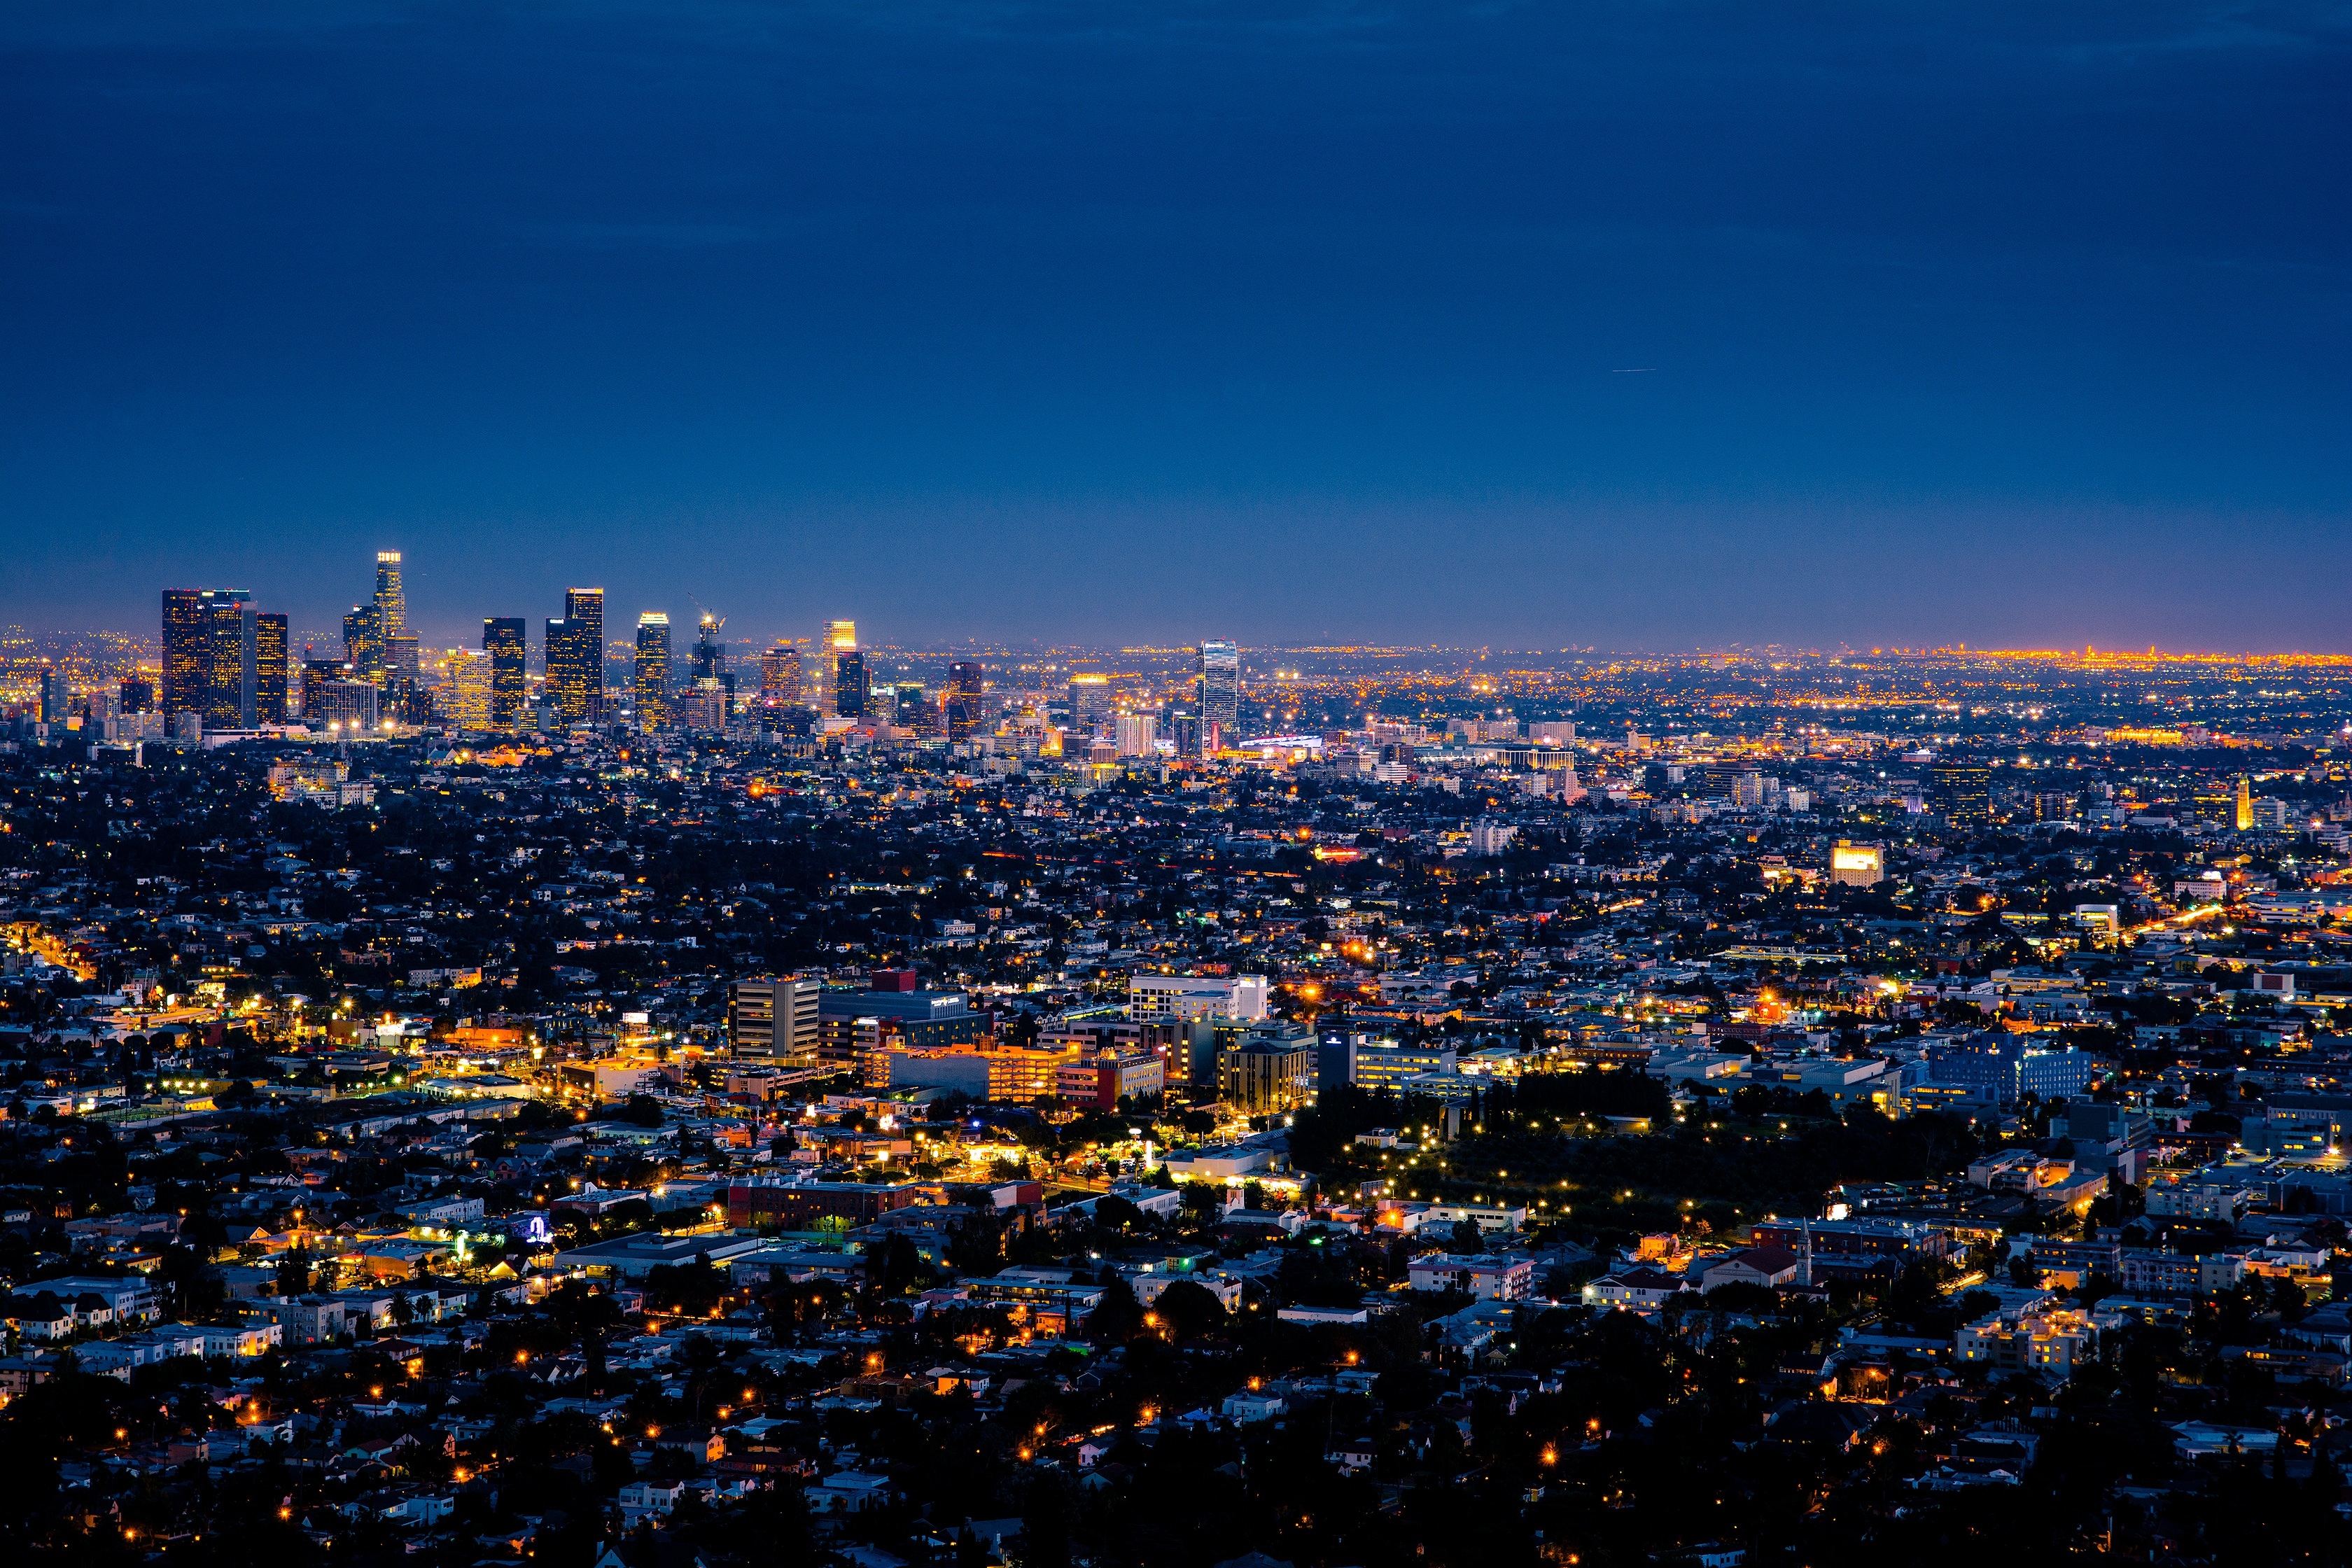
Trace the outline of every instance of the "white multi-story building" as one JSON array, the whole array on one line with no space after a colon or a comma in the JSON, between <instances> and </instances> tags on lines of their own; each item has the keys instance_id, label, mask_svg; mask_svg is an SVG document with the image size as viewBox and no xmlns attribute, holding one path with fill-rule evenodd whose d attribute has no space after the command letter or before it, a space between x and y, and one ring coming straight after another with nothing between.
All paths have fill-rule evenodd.
<instances>
[{"instance_id":1,"label":"white multi-story building","mask_svg":"<svg viewBox=\"0 0 2352 1568\"><path fill-rule=\"evenodd\" d=\"M1138 1021L1158 1018L1187 1022L1220 1019L1256 1022L1267 1017L1270 984L1265 975L1209 976L1135 973L1129 978L1129 1017Z\"/></svg>"}]
</instances>

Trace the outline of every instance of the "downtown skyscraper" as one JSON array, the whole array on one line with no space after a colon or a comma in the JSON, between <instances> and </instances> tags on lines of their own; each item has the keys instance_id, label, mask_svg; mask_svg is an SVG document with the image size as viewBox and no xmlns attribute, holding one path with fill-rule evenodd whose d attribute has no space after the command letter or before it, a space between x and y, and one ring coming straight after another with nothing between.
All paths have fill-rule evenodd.
<instances>
[{"instance_id":1,"label":"downtown skyscraper","mask_svg":"<svg viewBox=\"0 0 2352 1568\"><path fill-rule=\"evenodd\" d=\"M489 662L489 726L508 732L520 728L528 692L526 622L522 616L485 618L482 648Z\"/></svg>"},{"instance_id":2,"label":"downtown skyscraper","mask_svg":"<svg viewBox=\"0 0 2352 1568\"><path fill-rule=\"evenodd\" d=\"M1204 641L1201 646L1198 666L1199 716L1204 747L1220 747L1232 742L1237 734L1240 686L1240 650L1236 645L1223 641Z\"/></svg>"},{"instance_id":3,"label":"downtown skyscraper","mask_svg":"<svg viewBox=\"0 0 2352 1568\"><path fill-rule=\"evenodd\" d=\"M568 589L564 617L546 623L546 687L562 723L602 722L604 716L604 591L601 587Z\"/></svg>"},{"instance_id":4,"label":"downtown skyscraper","mask_svg":"<svg viewBox=\"0 0 2352 1568\"><path fill-rule=\"evenodd\" d=\"M636 628L633 693L636 721L640 729L662 728L667 721L671 689L670 624L667 612L641 612Z\"/></svg>"}]
</instances>

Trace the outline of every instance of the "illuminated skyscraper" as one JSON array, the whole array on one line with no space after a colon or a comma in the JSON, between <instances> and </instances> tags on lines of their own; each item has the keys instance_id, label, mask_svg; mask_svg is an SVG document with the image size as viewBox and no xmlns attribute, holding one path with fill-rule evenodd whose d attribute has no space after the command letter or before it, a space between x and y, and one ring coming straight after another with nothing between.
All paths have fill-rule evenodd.
<instances>
[{"instance_id":1,"label":"illuminated skyscraper","mask_svg":"<svg viewBox=\"0 0 2352 1568\"><path fill-rule=\"evenodd\" d=\"M818 640L816 676L818 683L818 705L821 712L831 716L838 712L836 701L840 682L839 662L842 655L856 650L856 622L849 620L835 620L826 622Z\"/></svg>"},{"instance_id":2,"label":"illuminated skyscraper","mask_svg":"<svg viewBox=\"0 0 2352 1568\"><path fill-rule=\"evenodd\" d=\"M267 614L255 616L256 662L255 722L260 725L281 726L288 721L289 676L289 617L283 614Z\"/></svg>"},{"instance_id":3,"label":"illuminated skyscraper","mask_svg":"<svg viewBox=\"0 0 2352 1568\"><path fill-rule=\"evenodd\" d=\"M719 635L725 619L706 609L699 617L697 640L692 658L690 679L697 686L705 679L721 678L728 674L728 658Z\"/></svg>"},{"instance_id":4,"label":"illuminated skyscraper","mask_svg":"<svg viewBox=\"0 0 2352 1568\"><path fill-rule=\"evenodd\" d=\"M861 719L867 715L868 678L865 653L850 650L835 653L835 658L834 711L837 717Z\"/></svg>"},{"instance_id":5,"label":"illuminated skyscraper","mask_svg":"<svg viewBox=\"0 0 2352 1568\"><path fill-rule=\"evenodd\" d=\"M984 668L975 661L952 663L944 703L947 735L950 741L965 741L977 730L987 729L984 704Z\"/></svg>"},{"instance_id":6,"label":"illuminated skyscraper","mask_svg":"<svg viewBox=\"0 0 2352 1568\"><path fill-rule=\"evenodd\" d=\"M604 589L576 588L567 591L565 618L547 622L546 685L554 697L557 712L564 722L602 722L604 715Z\"/></svg>"},{"instance_id":7,"label":"illuminated skyscraper","mask_svg":"<svg viewBox=\"0 0 2352 1568\"><path fill-rule=\"evenodd\" d=\"M1199 707L1202 726L1216 725L1221 734L1229 738L1237 732L1240 679L1240 654L1237 646L1228 642L1210 641L1201 645L1198 670Z\"/></svg>"},{"instance_id":8,"label":"illuminated skyscraper","mask_svg":"<svg viewBox=\"0 0 2352 1568\"><path fill-rule=\"evenodd\" d=\"M37 680L38 721L45 724L64 722L69 700L64 679L50 661L44 659L39 669Z\"/></svg>"},{"instance_id":9,"label":"illuminated skyscraper","mask_svg":"<svg viewBox=\"0 0 2352 1568\"><path fill-rule=\"evenodd\" d=\"M343 616L342 627L346 660L355 678L381 683L383 671L383 648L379 609L374 605L355 606Z\"/></svg>"},{"instance_id":10,"label":"illuminated skyscraper","mask_svg":"<svg viewBox=\"0 0 2352 1568\"><path fill-rule=\"evenodd\" d=\"M761 697L764 705L772 708L801 705L803 696L803 674L800 654L788 643L780 641L763 652L761 658Z\"/></svg>"},{"instance_id":11,"label":"illuminated skyscraper","mask_svg":"<svg viewBox=\"0 0 2352 1568\"><path fill-rule=\"evenodd\" d=\"M527 696L527 636L524 617L487 617L484 623L483 651L489 660L489 728L513 731L520 726Z\"/></svg>"},{"instance_id":12,"label":"illuminated skyscraper","mask_svg":"<svg viewBox=\"0 0 2352 1568\"><path fill-rule=\"evenodd\" d=\"M378 552L376 558L375 585L373 604L377 612L379 636L387 642L406 635L405 606L401 552ZM413 665L405 672L412 680L416 671Z\"/></svg>"},{"instance_id":13,"label":"illuminated skyscraper","mask_svg":"<svg viewBox=\"0 0 2352 1568\"><path fill-rule=\"evenodd\" d=\"M2237 831L2243 832L2251 830L2254 825L2254 816L2250 777L2242 775L2237 784L2234 816L2234 826Z\"/></svg>"},{"instance_id":14,"label":"illuminated skyscraper","mask_svg":"<svg viewBox=\"0 0 2352 1568\"><path fill-rule=\"evenodd\" d=\"M383 641L382 661L384 683L390 689L418 685L421 676L421 653L416 636L403 633L385 637Z\"/></svg>"},{"instance_id":15,"label":"illuminated skyscraper","mask_svg":"<svg viewBox=\"0 0 2352 1568\"><path fill-rule=\"evenodd\" d=\"M940 733L940 704L925 693L920 684L902 683L896 688L894 708L894 725L919 738L934 738Z\"/></svg>"},{"instance_id":16,"label":"illuminated skyscraper","mask_svg":"<svg viewBox=\"0 0 2352 1568\"><path fill-rule=\"evenodd\" d=\"M257 629L246 590L204 590L209 628L206 687L203 708L206 730L250 729L254 726L257 691Z\"/></svg>"},{"instance_id":17,"label":"illuminated skyscraper","mask_svg":"<svg viewBox=\"0 0 2352 1568\"><path fill-rule=\"evenodd\" d=\"M633 691L638 726L648 729L661 728L667 721L670 692L670 627L666 612L645 612L640 615L636 631L635 675Z\"/></svg>"},{"instance_id":18,"label":"illuminated skyscraper","mask_svg":"<svg viewBox=\"0 0 2352 1568\"><path fill-rule=\"evenodd\" d=\"M202 589L164 590L162 600L162 641L163 645L162 710L168 727L182 711L203 712L210 678L210 621Z\"/></svg>"},{"instance_id":19,"label":"illuminated skyscraper","mask_svg":"<svg viewBox=\"0 0 2352 1568\"><path fill-rule=\"evenodd\" d=\"M1099 726L1113 714L1108 676L1097 673L1082 673L1071 676L1068 683L1067 697L1072 729L1080 735L1091 736L1098 732Z\"/></svg>"},{"instance_id":20,"label":"illuminated skyscraper","mask_svg":"<svg viewBox=\"0 0 2352 1568\"><path fill-rule=\"evenodd\" d=\"M1937 805L1948 820L1956 825L1984 825L1990 821L1990 770L1986 764L1955 762L1936 764L1933 773Z\"/></svg>"}]
</instances>

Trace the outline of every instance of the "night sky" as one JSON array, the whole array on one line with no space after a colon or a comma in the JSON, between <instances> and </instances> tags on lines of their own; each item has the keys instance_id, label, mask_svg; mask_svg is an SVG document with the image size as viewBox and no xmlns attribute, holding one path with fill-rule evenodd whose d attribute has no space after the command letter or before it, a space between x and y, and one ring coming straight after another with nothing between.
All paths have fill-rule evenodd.
<instances>
[{"instance_id":1,"label":"night sky","mask_svg":"<svg viewBox=\"0 0 2352 1568\"><path fill-rule=\"evenodd\" d=\"M366 593L376 548L408 552L412 618L432 641L475 640L489 614L558 615L566 584L604 584L614 626L701 600L756 637L853 616L870 640L1360 640L1664 648L1758 643L2352 648L2351 15L2342 5L2105 4L1247 4L373 5L293 0L285 5L15 5L0 16L0 622L152 629L163 586L229 584L316 626Z\"/></svg>"}]
</instances>

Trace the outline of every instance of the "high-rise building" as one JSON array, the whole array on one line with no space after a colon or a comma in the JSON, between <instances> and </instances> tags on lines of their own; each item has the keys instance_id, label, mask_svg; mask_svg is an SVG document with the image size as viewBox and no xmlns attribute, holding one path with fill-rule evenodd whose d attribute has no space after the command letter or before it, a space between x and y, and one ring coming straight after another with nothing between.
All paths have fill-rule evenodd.
<instances>
[{"instance_id":1,"label":"high-rise building","mask_svg":"<svg viewBox=\"0 0 2352 1568\"><path fill-rule=\"evenodd\" d=\"M1990 772L1987 764L1956 762L1937 763L1933 770L1937 806L1948 821L1957 825L1982 825L1990 822Z\"/></svg>"},{"instance_id":2,"label":"high-rise building","mask_svg":"<svg viewBox=\"0 0 2352 1568\"><path fill-rule=\"evenodd\" d=\"M2250 831L2254 826L2254 816L2250 776L2242 775L2237 782L2234 815L2234 827L2239 832Z\"/></svg>"},{"instance_id":3,"label":"high-rise building","mask_svg":"<svg viewBox=\"0 0 2352 1568\"><path fill-rule=\"evenodd\" d=\"M835 655L834 711L838 718L861 719L868 715L868 680L866 656L862 651L847 650Z\"/></svg>"},{"instance_id":4,"label":"high-rise building","mask_svg":"<svg viewBox=\"0 0 2352 1568\"><path fill-rule=\"evenodd\" d=\"M1156 716L1122 714L1116 720L1116 741L1118 754L1123 757L1137 757L1151 755L1156 752Z\"/></svg>"},{"instance_id":5,"label":"high-rise building","mask_svg":"<svg viewBox=\"0 0 2352 1568\"><path fill-rule=\"evenodd\" d=\"M1878 846L1854 845L1842 838L1832 848L1829 879L1834 884L1868 889L1875 887L1885 876L1884 852Z\"/></svg>"},{"instance_id":6,"label":"high-rise building","mask_svg":"<svg viewBox=\"0 0 2352 1568\"><path fill-rule=\"evenodd\" d=\"M1109 678L1098 673L1073 674L1068 682L1067 695L1073 731L1090 737L1097 733L1099 726L1112 712Z\"/></svg>"},{"instance_id":7,"label":"high-rise building","mask_svg":"<svg viewBox=\"0 0 2352 1568\"><path fill-rule=\"evenodd\" d=\"M267 614L255 616L257 680L255 715L257 724L278 726L288 722L289 675L289 617L283 614Z\"/></svg>"},{"instance_id":8,"label":"high-rise building","mask_svg":"<svg viewBox=\"0 0 2352 1568\"><path fill-rule=\"evenodd\" d=\"M494 675L493 657L488 652L456 647L445 650L435 662L433 691L441 717L460 731L479 731L493 728Z\"/></svg>"},{"instance_id":9,"label":"high-rise building","mask_svg":"<svg viewBox=\"0 0 2352 1568\"><path fill-rule=\"evenodd\" d=\"M203 708L206 730L250 729L254 726L257 694L257 629L246 590L205 590L205 607L209 624L207 685Z\"/></svg>"},{"instance_id":10,"label":"high-rise building","mask_svg":"<svg viewBox=\"0 0 2352 1568\"><path fill-rule=\"evenodd\" d=\"M897 686L894 695L894 725L919 738L934 737L940 733L940 705L927 696L919 684L901 683Z\"/></svg>"},{"instance_id":11,"label":"high-rise building","mask_svg":"<svg viewBox=\"0 0 2352 1568\"><path fill-rule=\"evenodd\" d=\"M342 623L345 659L356 678L380 682L383 672L383 649L381 633L381 614L376 605L356 605L344 616Z\"/></svg>"},{"instance_id":12,"label":"high-rise building","mask_svg":"<svg viewBox=\"0 0 2352 1568\"><path fill-rule=\"evenodd\" d=\"M526 624L523 617L487 617L484 622L483 650L489 661L489 698L488 728L500 731L515 731L521 725L528 690Z\"/></svg>"},{"instance_id":13,"label":"high-rise building","mask_svg":"<svg viewBox=\"0 0 2352 1568\"><path fill-rule=\"evenodd\" d=\"M947 739L957 742L967 740L973 732L989 729L984 706L985 670L978 662L957 662L951 665L944 706Z\"/></svg>"},{"instance_id":14,"label":"high-rise building","mask_svg":"<svg viewBox=\"0 0 2352 1568\"><path fill-rule=\"evenodd\" d=\"M779 641L761 655L761 688L763 705L772 708L800 705L803 695L803 677L800 655L788 642Z\"/></svg>"},{"instance_id":15,"label":"high-rise building","mask_svg":"<svg viewBox=\"0 0 2352 1568\"><path fill-rule=\"evenodd\" d=\"M697 639L692 657L690 681L698 686L702 680L721 678L729 674L727 654L719 635L725 619L706 609L699 616Z\"/></svg>"},{"instance_id":16,"label":"high-rise building","mask_svg":"<svg viewBox=\"0 0 2352 1568\"><path fill-rule=\"evenodd\" d=\"M317 730L326 722L322 704L326 684L331 682L341 682L355 679L355 673L348 664L341 661L306 658L303 661L302 694L299 713L300 721Z\"/></svg>"},{"instance_id":17,"label":"high-rise building","mask_svg":"<svg viewBox=\"0 0 2352 1568\"><path fill-rule=\"evenodd\" d=\"M202 589L173 589L163 591L162 601L162 709L168 727L181 712L204 710L210 678L210 619Z\"/></svg>"},{"instance_id":18,"label":"high-rise building","mask_svg":"<svg viewBox=\"0 0 2352 1568\"><path fill-rule=\"evenodd\" d=\"M640 728L659 728L667 722L671 685L669 621L666 612L645 612L640 615L636 633L635 676L633 693Z\"/></svg>"},{"instance_id":19,"label":"high-rise building","mask_svg":"<svg viewBox=\"0 0 2352 1568\"><path fill-rule=\"evenodd\" d=\"M1205 641L1201 647L1198 668L1199 712L1203 725L1216 724L1222 736L1230 737L1237 732L1240 682L1240 653L1236 645L1221 641Z\"/></svg>"},{"instance_id":20,"label":"high-rise building","mask_svg":"<svg viewBox=\"0 0 2352 1568\"><path fill-rule=\"evenodd\" d=\"M49 661L44 660L38 671L37 685L38 721L45 724L63 722L67 716L68 700L63 677Z\"/></svg>"},{"instance_id":21,"label":"high-rise building","mask_svg":"<svg viewBox=\"0 0 2352 1568\"><path fill-rule=\"evenodd\" d=\"M836 701L840 682L839 662L842 656L856 649L856 622L848 620L833 620L825 623L818 640L815 676L818 685L817 700L820 712L831 717L837 712Z\"/></svg>"},{"instance_id":22,"label":"high-rise building","mask_svg":"<svg viewBox=\"0 0 2352 1568\"><path fill-rule=\"evenodd\" d=\"M422 676L421 655L417 637L403 633L385 637L383 642L383 684L390 689L412 689L418 684ZM379 623L383 616L379 610Z\"/></svg>"},{"instance_id":23,"label":"high-rise building","mask_svg":"<svg viewBox=\"0 0 2352 1568\"><path fill-rule=\"evenodd\" d=\"M364 680L327 679L312 683L306 679L305 696L306 720L316 728L324 728L331 733L365 733L374 731L380 725L382 690L375 683ZM315 706L316 718L310 718L310 710Z\"/></svg>"},{"instance_id":24,"label":"high-rise building","mask_svg":"<svg viewBox=\"0 0 2352 1568\"><path fill-rule=\"evenodd\" d=\"M376 558L375 582L373 604L377 613L379 635L386 641L406 636L405 605L401 552L378 552ZM412 667L407 672L409 679L414 679L416 672Z\"/></svg>"},{"instance_id":25,"label":"high-rise building","mask_svg":"<svg viewBox=\"0 0 2352 1568\"><path fill-rule=\"evenodd\" d=\"M821 979L766 977L735 982L731 988L728 1019L730 1053L737 1058L779 1061L792 1068L812 1068L816 1061L820 1035L819 1007L824 987Z\"/></svg>"},{"instance_id":26,"label":"high-rise building","mask_svg":"<svg viewBox=\"0 0 2352 1568\"><path fill-rule=\"evenodd\" d=\"M133 677L121 681L119 689L118 712L122 715L144 714L155 710L156 691L154 684L141 678Z\"/></svg>"},{"instance_id":27,"label":"high-rise building","mask_svg":"<svg viewBox=\"0 0 2352 1568\"><path fill-rule=\"evenodd\" d=\"M567 591L565 617L560 621L551 620L547 625L546 684L553 695L558 715L564 723L601 723L604 716L604 589L574 588Z\"/></svg>"}]
</instances>

